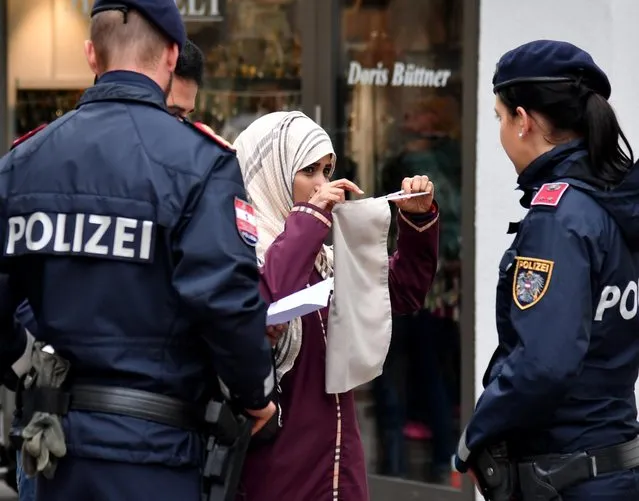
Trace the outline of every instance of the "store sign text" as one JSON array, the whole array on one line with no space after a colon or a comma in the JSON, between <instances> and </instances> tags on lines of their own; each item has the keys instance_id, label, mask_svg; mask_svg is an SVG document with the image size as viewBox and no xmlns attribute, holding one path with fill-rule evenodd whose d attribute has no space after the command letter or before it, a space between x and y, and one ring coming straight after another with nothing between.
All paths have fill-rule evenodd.
<instances>
[{"instance_id":1,"label":"store sign text","mask_svg":"<svg viewBox=\"0 0 639 501\"><path fill-rule=\"evenodd\" d=\"M187 20L190 18L196 18L210 20L222 20L221 7L221 0L176 0L176 3L183 17Z\"/></svg>"},{"instance_id":2,"label":"store sign text","mask_svg":"<svg viewBox=\"0 0 639 501\"><path fill-rule=\"evenodd\" d=\"M220 21L223 19L222 12L222 4L224 0L174 0L185 21L193 20L208 21ZM71 0L72 8L79 9L85 14L90 14L94 0Z\"/></svg>"},{"instance_id":3,"label":"store sign text","mask_svg":"<svg viewBox=\"0 0 639 501\"><path fill-rule=\"evenodd\" d=\"M364 68L359 62L350 62L347 81L348 85L362 85L406 87L445 87L453 72L448 69L432 69L411 63L407 64L400 62L395 62L392 69L386 68L380 61L375 68Z\"/></svg>"}]
</instances>

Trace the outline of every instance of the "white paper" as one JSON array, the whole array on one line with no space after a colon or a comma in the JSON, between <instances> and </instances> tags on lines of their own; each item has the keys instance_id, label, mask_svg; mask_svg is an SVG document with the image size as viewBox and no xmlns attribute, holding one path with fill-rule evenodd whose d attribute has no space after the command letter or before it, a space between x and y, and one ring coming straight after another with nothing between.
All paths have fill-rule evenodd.
<instances>
[{"instance_id":1,"label":"white paper","mask_svg":"<svg viewBox=\"0 0 639 501\"><path fill-rule=\"evenodd\" d=\"M328 306L329 298L333 288L333 278L329 278L310 287L304 289L281 299L271 304L268 309L267 316L267 326L287 323L293 319L319 310Z\"/></svg>"}]
</instances>

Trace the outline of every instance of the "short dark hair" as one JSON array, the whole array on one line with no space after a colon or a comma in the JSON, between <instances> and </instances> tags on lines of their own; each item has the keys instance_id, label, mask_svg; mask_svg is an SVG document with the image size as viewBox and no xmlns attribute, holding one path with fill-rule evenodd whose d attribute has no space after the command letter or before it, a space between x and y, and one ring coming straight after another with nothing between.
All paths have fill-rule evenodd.
<instances>
[{"instance_id":1,"label":"short dark hair","mask_svg":"<svg viewBox=\"0 0 639 501\"><path fill-rule=\"evenodd\" d=\"M175 70L175 75L181 78L194 81L199 86L201 86L203 82L204 62L204 57L202 51L191 41L187 39L185 44L178 58Z\"/></svg>"},{"instance_id":2,"label":"short dark hair","mask_svg":"<svg viewBox=\"0 0 639 501\"><path fill-rule=\"evenodd\" d=\"M629 143L619 124L615 112L605 97L588 86L588 82L577 79L572 82L525 83L509 86L497 91L498 96L511 115L515 117L517 107L522 107L528 112L537 112L548 120L553 129L549 135L571 132L583 138L588 149L591 171L595 177L610 187L617 185L621 182L634 163L634 155Z\"/></svg>"}]
</instances>

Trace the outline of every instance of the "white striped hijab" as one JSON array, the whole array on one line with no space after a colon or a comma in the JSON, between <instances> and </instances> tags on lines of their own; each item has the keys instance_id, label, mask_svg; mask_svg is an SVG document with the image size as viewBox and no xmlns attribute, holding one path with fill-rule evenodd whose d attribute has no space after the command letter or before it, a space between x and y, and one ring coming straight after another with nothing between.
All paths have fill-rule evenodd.
<instances>
[{"instance_id":1,"label":"white striped hijab","mask_svg":"<svg viewBox=\"0 0 639 501\"><path fill-rule=\"evenodd\" d=\"M249 200L255 207L258 229L258 242L256 248L259 266L263 266L265 253L276 238L284 231L286 219L293 207L293 181L297 172L319 160L327 154L331 154L335 166L335 155L330 137L321 127L300 111L276 112L265 115L255 121L239 135L233 145L236 150ZM277 381L292 368L301 348L302 338L302 328L301 317L290 322L288 330L280 339L275 350ZM333 275L333 249L324 245L315 262L315 267L324 279ZM277 269L280 274L286 271Z\"/></svg>"}]
</instances>

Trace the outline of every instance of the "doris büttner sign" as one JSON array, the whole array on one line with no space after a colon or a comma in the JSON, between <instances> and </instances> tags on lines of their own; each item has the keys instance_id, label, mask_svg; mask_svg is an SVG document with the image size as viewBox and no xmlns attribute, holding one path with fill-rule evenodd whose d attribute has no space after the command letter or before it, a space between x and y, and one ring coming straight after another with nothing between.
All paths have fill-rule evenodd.
<instances>
[{"instance_id":1,"label":"doris b\u00fcttner sign","mask_svg":"<svg viewBox=\"0 0 639 501\"><path fill-rule=\"evenodd\" d=\"M404 87L446 87L452 74L451 69L434 69L410 63L395 62L391 68L386 67L382 62L378 63L374 68L365 68L359 62L351 61L348 68L347 85L362 85L383 86Z\"/></svg>"}]
</instances>

